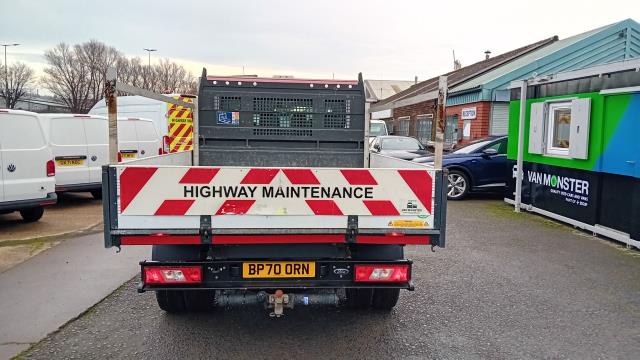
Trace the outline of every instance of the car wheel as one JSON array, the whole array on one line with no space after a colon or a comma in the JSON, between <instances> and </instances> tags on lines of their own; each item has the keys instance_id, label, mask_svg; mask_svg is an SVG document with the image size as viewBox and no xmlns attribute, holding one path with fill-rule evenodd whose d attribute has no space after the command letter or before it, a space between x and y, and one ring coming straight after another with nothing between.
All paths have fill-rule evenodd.
<instances>
[{"instance_id":1,"label":"car wheel","mask_svg":"<svg viewBox=\"0 0 640 360\"><path fill-rule=\"evenodd\" d=\"M25 222L34 222L40 220L42 217L44 212L44 208L42 207L35 207L37 208L32 208L21 210L20 211L21 216Z\"/></svg>"},{"instance_id":2,"label":"car wheel","mask_svg":"<svg viewBox=\"0 0 640 360\"><path fill-rule=\"evenodd\" d=\"M450 170L448 176L448 187L447 198L453 200L459 200L464 198L468 194L470 186L470 182L466 174L458 170Z\"/></svg>"},{"instance_id":3,"label":"car wheel","mask_svg":"<svg viewBox=\"0 0 640 360\"><path fill-rule=\"evenodd\" d=\"M92 190L90 193L94 199L98 200L102 199L102 190Z\"/></svg>"}]
</instances>

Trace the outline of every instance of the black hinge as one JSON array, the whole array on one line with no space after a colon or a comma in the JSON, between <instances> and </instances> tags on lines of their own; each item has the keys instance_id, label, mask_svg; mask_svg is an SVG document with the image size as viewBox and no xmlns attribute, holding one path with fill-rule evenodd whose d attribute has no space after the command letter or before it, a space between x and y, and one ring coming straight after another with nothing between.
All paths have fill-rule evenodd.
<instances>
[{"instance_id":1,"label":"black hinge","mask_svg":"<svg viewBox=\"0 0 640 360\"><path fill-rule=\"evenodd\" d=\"M346 242L349 243L355 243L358 232L358 216L351 215L349 216L348 217L348 224L346 236Z\"/></svg>"},{"instance_id":2,"label":"black hinge","mask_svg":"<svg viewBox=\"0 0 640 360\"><path fill-rule=\"evenodd\" d=\"M211 216L209 215L201 215L200 218L200 230L201 242L204 244L211 244L212 229L211 228Z\"/></svg>"}]
</instances>

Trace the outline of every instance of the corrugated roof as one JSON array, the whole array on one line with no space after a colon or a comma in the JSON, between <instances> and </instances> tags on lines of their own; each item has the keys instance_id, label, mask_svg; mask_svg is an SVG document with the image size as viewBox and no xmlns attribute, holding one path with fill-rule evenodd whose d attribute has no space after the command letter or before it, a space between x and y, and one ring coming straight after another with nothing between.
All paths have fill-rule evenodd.
<instances>
[{"instance_id":1,"label":"corrugated roof","mask_svg":"<svg viewBox=\"0 0 640 360\"><path fill-rule=\"evenodd\" d=\"M391 80L364 80L366 95L368 101L376 102L387 98L403 91L415 84L415 81Z\"/></svg>"},{"instance_id":2,"label":"corrugated roof","mask_svg":"<svg viewBox=\"0 0 640 360\"><path fill-rule=\"evenodd\" d=\"M535 72L539 75L571 70L640 56L640 24L631 19L627 19L613 24L608 25L560 40L554 43L531 52L462 84L449 88L449 94L481 87L494 89L507 87L511 81L524 78ZM621 31L629 31L622 35Z\"/></svg>"},{"instance_id":3,"label":"corrugated roof","mask_svg":"<svg viewBox=\"0 0 640 360\"><path fill-rule=\"evenodd\" d=\"M539 48L547 46L558 40L557 35L522 47L497 56L493 57L445 74L448 78L448 83L451 85L459 84L497 67L503 65ZM407 89L380 102L371 108L371 111L381 110L391 108L394 102L437 90L439 78L438 76L414 85Z\"/></svg>"}]
</instances>

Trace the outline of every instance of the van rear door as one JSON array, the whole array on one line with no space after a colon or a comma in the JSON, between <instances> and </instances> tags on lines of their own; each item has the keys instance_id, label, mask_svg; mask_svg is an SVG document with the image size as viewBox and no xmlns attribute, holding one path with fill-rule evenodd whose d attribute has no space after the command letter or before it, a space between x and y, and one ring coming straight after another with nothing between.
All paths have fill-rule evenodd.
<instances>
[{"instance_id":1,"label":"van rear door","mask_svg":"<svg viewBox=\"0 0 640 360\"><path fill-rule=\"evenodd\" d=\"M53 117L50 119L49 132L50 145L53 152L56 165L56 185L60 187L67 185L71 185L86 184L90 183L87 147L87 140L84 128L84 122L91 118L87 115L68 115L70 116Z\"/></svg>"},{"instance_id":2,"label":"van rear door","mask_svg":"<svg viewBox=\"0 0 640 360\"><path fill-rule=\"evenodd\" d=\"M135 159L139 156L138 144L135 127L135 120L130 120L126 118L118 119L118 141L119 151L121 155L122 161L125 161Z\"/></svg>"},{"instance_id":3,"label":"van rear door","mask_svg":"<svg viewBox=\"0 0 640 360\"><path fill-rule=\"evenodd\" d=\"M108 121L106 118L98 117L91 117L84 122L84 127L87 140L89 179L90 183L102 183L102 165L108 164L109 153L108 134Z\"/></svg>"},{"instance_id":4,"label":"van rear door","mask_svg":"<svg viewBox=\"0 0 640 360\"><path fill-rule=\"evenodd\" d=\"M37 115L23 112L14 112L10 110L6 112L0 112L0 144L2 144L2 168L0 168L4 185L4 201L12 201L45 198L49 192L54 192L53 177L47 178L47 161L51 160L51 153L47 146Z\"/></svg>"},{"instance_id":5,"label":"van rear door","mask_svg":"<svg viewBox=\"0 0 640 360\"><path fill-rule=\"evenodd\" d=\"M159 155L159 151L161 148L161 143L157 132L153 122L149 121L137 120L139 121L135 121L135 125L138 142L139 153L139 157L147 157L157 155Z\"/></svg>"}]
</instances>

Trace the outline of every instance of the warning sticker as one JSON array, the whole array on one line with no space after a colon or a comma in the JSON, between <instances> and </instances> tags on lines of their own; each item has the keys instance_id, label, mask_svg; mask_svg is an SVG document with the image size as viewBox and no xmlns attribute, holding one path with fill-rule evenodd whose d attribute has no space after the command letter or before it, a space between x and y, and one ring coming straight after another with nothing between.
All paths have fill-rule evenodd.
<instances>
[{"instance_id":1,"label":"warning sticker","mask_svg":"<svg viewBox=\"0 0 640 360\"><path fill-rule=\"evenodd\" d=\"M217 124L220 125L230 125L235 126L239 125L240 116L240 112L218 112L217 115Z\"/></svg>"}]
</instances>

